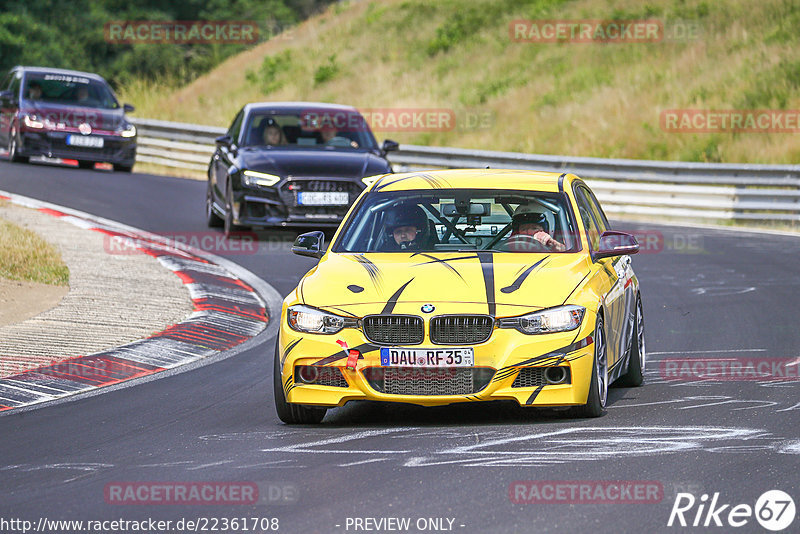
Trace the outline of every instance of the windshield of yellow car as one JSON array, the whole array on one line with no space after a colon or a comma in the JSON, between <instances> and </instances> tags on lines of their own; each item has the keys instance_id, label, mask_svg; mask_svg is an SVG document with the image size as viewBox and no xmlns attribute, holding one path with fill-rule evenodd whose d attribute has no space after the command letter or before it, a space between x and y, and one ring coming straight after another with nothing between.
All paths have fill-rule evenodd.
<instances>
[{"instance_id":1,"label":"windshield of yellow car","mask_svg":"<svg viewBox=\"0 0 800 534\"><path fill-rule=\"evenodd\" d=\"M574 252L580 250L580 240L577 235L575 222L566 194L518 190L470 190L448 189L367 193L345 223L343 230L331 249L335 252L366 253L379 252L437 252L471 250L490 250L504 252ZM512 222L513 215L521 211L534 212L539 219L538 228L528 231L529 237L522 235ZM546 232L533 238L539 230ZM564 247L555 245L547 236ZM415 233L407 233L410 226ZM400 224L400 232L394 232Z\"/></svg>"}]
</instances>

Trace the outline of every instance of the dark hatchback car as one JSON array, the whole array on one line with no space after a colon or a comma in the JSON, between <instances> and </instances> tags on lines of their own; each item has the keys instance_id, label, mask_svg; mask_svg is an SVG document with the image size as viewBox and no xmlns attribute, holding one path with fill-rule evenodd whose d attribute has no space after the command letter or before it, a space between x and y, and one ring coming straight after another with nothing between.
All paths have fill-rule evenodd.
<instances>
[{"instance_id":1,"label":"dark hatchback car","mask_svg":"<svg viewBox=\"0 0 800 534\"><path fill-rule=\"evenodd\" d=\"M16 66L0 82L0 146L6 147L10 161L27 162L32 155L77 160L81 168L92 168L96 162L112 163L115 170L130 172L135 162L136 150L136 128L125 118L125 112L133 112L133 106L127 104L121 105L104 79L98 75L84 72L49 68Z\"/></svg>"},{"instance_id":2,"label":"dark hatchback car","mask_svg":"<svg viewBox=\"0 0 800 534\"><path fill-rule=\"evenodd\" d=\"M365 120L354 107L329 104L293 102L289 103L253 103L245 105L236 116L227 134L216 139L217 148L209 165L206 211L209 226L225 228L226 234L243 227L294 227L335 228L340 223L350 206L366 186L365 178L392 172L385 153L398 148L398 143L387 140L379 147Z\"/></svg>"}]
</instances>

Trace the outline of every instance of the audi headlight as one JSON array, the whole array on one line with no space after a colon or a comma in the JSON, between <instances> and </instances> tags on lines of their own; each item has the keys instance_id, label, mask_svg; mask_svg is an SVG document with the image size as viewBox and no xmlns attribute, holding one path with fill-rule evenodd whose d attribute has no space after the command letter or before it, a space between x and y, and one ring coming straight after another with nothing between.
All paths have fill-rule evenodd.
<instances>
[{"instance_id":1,"label":"audi headlight","mask_svg":"<svg viewBox=\"0 0 800 534\"><path fill-rule=\"evenodd\" d=\"M245 185L253 187L272 187L282 179L278 176L274 175L250 170L246 170L242 172L243 178L242 180Z\"/></svg>"},{"instance_id":2,"label":"audi headlight","mask_svg":"<svg viewBox=\"0 0 800 534\"><path fill-rule=\"evenodd\" d=\"M531 313L518 317L499 319L499 326L502 328L515 328L521 332L527 334L542 334L558 332L570 331L579 327L582 321L585 311L584 307L572 305L566 305Z\"/></svg>"},{"instance_id":3,"label":"audi headlight","mask_svg":"<svg viewBox=\"0 0 800 534\"><path fill-rule=\"evenodd\" d=\"M318 309L303 305L295 305L288 308L287 318L289 326L294 330L305 333L334 334L346 327L353 327L357 326L357 320L351 318L347 318L332 314Z\"/></svg>"},{"instance_id":4,"label":"audi headlight","mask_svg":"<svg viewBox=\"0 0 800 534\"><path fill-rule=\"evenodd\" d=\"M137 131L135 126L132 124L126 124L123 128L120 134L123 137L128 138L136 136Z\"/></svg>"}]
</instances>

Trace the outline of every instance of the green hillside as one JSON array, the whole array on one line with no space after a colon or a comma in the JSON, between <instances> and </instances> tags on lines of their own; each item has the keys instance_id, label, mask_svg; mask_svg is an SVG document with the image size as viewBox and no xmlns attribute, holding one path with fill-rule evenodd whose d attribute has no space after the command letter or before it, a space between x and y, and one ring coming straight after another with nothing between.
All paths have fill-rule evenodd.
<instances>
[{"instance_id":1,"label":"green hillside","mask_svg":"<svg viewBox=\"0 0 800 534\"><path fill-rule=\"evenodd\" d=\"M661 112L673 109L800 109L800 4L791 0L666 0L662 1L520 0L388 0L339 3L284 34L230 58L212 71L177 91L148 81L129 84L120 93L137 107L137 116L227 126L239 106L249 101L298 100L337 102L364 108L432 108L452 111L458 125L442 131L377 132L378 139L389 137L404 143L569 155L697 161L796 163L800 160L800 133L698 133L666 131L660 123ZM659 42L516 42L509 32L510 23L515 20L652 20L664 26Z\"/></svg>"}]
</instances>

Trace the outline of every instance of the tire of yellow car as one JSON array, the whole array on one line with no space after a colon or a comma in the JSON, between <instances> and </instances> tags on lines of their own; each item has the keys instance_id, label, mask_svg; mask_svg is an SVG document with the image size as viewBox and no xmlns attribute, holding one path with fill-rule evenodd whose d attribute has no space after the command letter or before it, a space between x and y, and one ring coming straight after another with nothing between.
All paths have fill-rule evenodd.
<instances>
[{"instance_id":1,"label":"tire of yellow car","mask_svg":"<svg viewBox=\"0 0 800 534\"><path fill-rule=\"evenodd\" d=\"M634 327L634 333L628 358L628 369L624 376L620 376L619 384L625 387L638 387L642 385L644 381L644 372L646 361L646 351L644 337L644 325L641 299L637 296Z\"/></svg>"},{"instance_id":2,"label":"tire of yellow car","mask_svg":"<svg viewBox=\"0 0 800 534\"><path fill-rule=\"evenodd\" d=\"M603 316L598 314L597 318L594 339L595 350L589 391L586 404L576 407L575 412L576 416L585 418L598 417L604 414L607 399L608 385L608 374L605 333L604 329Z\"/></svg>"},{"instance_id":3,"label":"tire of yellow car","mask_svg":"<svg viewBox=\"0 0 800 534\"><path fill-rule=\"evenodd\" d=\"M277 414L280 420L287 424L317 424L322 421L328 409L315 407L308 407L287 402L282 382L282 375L278 339L276 338L274 361L274 369L273 384L276 409Z\"/></svg>"}]
</instances>

